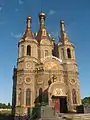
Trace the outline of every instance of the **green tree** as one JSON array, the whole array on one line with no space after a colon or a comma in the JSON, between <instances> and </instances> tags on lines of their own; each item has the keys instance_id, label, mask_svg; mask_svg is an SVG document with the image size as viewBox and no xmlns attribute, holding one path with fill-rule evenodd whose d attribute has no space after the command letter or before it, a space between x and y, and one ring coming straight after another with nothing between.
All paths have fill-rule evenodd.
<instances>
[{"instance_id":1,"label":"green tree","mask_svg":"<svg viewBox=\"0 0 90 120\"><path fill-rule=\"evenodd\" d=\"M84 97L86 98L82 99L82 102L83 104L88 103L90 104L90 97Z\"/></svg>"},{"instance_id":2,"label":"green tree","mask_svg":"<svg viewBox=\"0 0 90 120\"><path fill-rule=\"evenodd\" d=\"M8 103L8 107L10 110L11 106L10 103Z\"/></svg>"}]
</instances>

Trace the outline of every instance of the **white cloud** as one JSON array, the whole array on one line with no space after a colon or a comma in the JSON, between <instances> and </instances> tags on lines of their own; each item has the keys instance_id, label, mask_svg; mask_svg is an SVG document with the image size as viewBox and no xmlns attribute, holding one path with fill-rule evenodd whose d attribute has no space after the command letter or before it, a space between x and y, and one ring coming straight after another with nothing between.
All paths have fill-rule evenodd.
<instances>
[{"instance_id":1,"label":"white cloud","mask_svg":"<svg viewBox=\"0 0 90 120\"><path fill-rule=\"evenodd\" d=\"M2 11L2 7L0 7L0 11Z\"/></svg>"},{"instance_id":2,"label":"white cloud","mask_svg":"<svg viewBox=\"0 0 90 120\"><path fill-rule=\"evenodd\" d=\"M23 4L25 2L21 0L17 1L20 3L18 4Z\"/></svg>"},{"instance_id":3,"label":"white cloud","mask_svg":"<svg viewBox=\"0 0 90 120\"><path fill-rule=\"evenodd\" d=\"M4 3L0 4L3 6L4 6Z\"/></svg>"},{"instance_id":4,"label":"white cloud","mask_svg":"<svg viewBox=\"0 0 90 120\"><path fill-rule=\"evenodd\" d=\"M15 34L12 32L11 31L11 36L18 39L19 38L23 35L21 33L17 34Z\"/></svg>"},{"instance_id":5,"label":"white cloud","mask_svg":"<svg viewBox=\"0 0 90 120\"><path fill-rule=\"evenodd\" d=\"M55 14L56 12L54 10L50 10L48 14L51 15Z\"/></svg>"},{"instance_id":6,"label":"white cloud","mask_svg":"<svg viewBox=\"0 0 90 120\"><path fill-rule=\"evenodd\" d=\"M14 10L17 12L20 10L17 8Z\"/></svg>"},{"instance_id":7,"label":"white cloud","mask_svg":"<svg viewBox=\"0 0 90 120\"><path fill-rule=\"evenodd\" d=\"M3 10L4 4L3 2L1 5L0 3L0 12Z\"/></svg>"}]
</instances>

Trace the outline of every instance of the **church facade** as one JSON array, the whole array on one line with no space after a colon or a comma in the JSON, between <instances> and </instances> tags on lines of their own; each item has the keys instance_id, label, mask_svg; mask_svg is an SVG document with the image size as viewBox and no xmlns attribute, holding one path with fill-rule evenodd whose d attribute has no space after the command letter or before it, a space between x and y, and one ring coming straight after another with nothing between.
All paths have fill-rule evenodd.
<instances>
[{"instance_id":1,"label":"church facade","mask_svg":"<svg viewBox=\"0 0 90 120\"><path fill-rule=\"evenodd\" d=\"M41 12L39 15L40 26L39 30L35 35L32 31L31 28L32 18L29 16L27 19L27 26L22 38L19 40L18 45L18 52L17 65L16 69L14 66L13 75L13 85L12 106L12 110L13 114L18 115L27 115L27 112L28 108L32 108L39 105L48 105L52 107L54 107L56 112L61 112L63 113L68 111L72 111L76 106L81 104L80 92L79 79L78 67L76 62L75 51L75 46L69 40L67 35L65 31L65 27L64 22L62 19L60 22L60 36L59 41L56 45L55 40L55 39L51 37L47 31L45 24L45 21L46 17L45 13Z\"/></svg>"}]
</instances>

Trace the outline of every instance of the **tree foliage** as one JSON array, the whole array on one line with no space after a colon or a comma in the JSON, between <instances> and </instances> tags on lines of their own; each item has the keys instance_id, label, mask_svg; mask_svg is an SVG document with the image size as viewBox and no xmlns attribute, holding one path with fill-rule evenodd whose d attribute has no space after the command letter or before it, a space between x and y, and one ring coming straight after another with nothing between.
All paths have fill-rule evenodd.
<instances>
[{"instance_id":1,"label":"tree foliage","mask_svg":"<svg viewBox=\"0 0 90 120\"><path fill-rule=\"evenodd\" d=\"M82 99L82 102L83 104L88 103L90 104L90 97L84 97L86 98Z\"/></svg>"},{"instance_id":2,"label":"tree foliage","mask_svg":"<svg viewBox=\"0 0 90 120\"><path fill-rule=\"evenodd\" d=\"M0 103L0 108L6 109L6 108L10 109L11 107L10 103L7 104L7 105L4 103Z\"/></svg>"}]
</instances>

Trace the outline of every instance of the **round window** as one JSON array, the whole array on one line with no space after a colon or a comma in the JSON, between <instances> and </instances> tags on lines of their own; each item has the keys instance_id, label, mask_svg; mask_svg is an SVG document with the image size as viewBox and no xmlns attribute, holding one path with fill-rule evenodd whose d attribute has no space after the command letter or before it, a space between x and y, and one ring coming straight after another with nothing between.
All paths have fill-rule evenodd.
<instances>
[{"instance_id":1,"label":"round window","mask_svg":"<svg viewBox=\"0 0 90 120\"><path fill-rule=\"evenodd\" d=\"M25 81L28 85L31 81L31 78L27 77Z\"/></svg>"}]
</instances>

